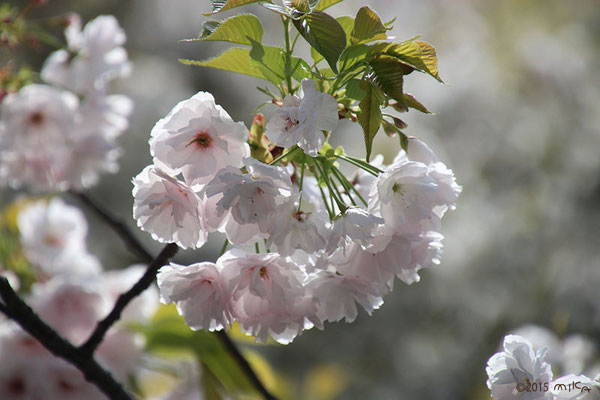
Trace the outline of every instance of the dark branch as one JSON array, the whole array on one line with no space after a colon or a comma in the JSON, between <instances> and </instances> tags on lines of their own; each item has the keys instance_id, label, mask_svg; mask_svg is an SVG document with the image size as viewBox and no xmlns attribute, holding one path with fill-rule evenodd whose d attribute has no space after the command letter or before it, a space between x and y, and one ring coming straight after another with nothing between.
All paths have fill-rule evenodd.
<instances>
[{"instance_id":1,"label":"dark branch","mask_svg":"<svg viewBox=\"0 0 600 400\"><path fill-rule=\"evenodd\" d=\"M128 304L132 300L149 287L154 280L158 269L168 261L177 251L177 245L171 244L164 248L160 255L149 266L145 274L133 288L120 296L114 308L106 318L99 322L95 330L85 343L80 347L81 351L91 356L102 341L104 336L108 330L120 317L121 312ZM141 244L123 222L120 221L106 210L83 193L71 191L71 194L78 198L97 213L122 239L131 250L146 260L153 260L152 256ZM252 368L229 337L224 331L215 332L257 389L266 400L277 400L268 391L257 376ZM173 253L161 263L161 257L167 252Z\"/></svg>"},{"instance_id":2,"label":"dark branch","mask_svg":"<svg viewBox=\"0 0 600 400\"><path fill-rule=\"evenodd\" d=\"M221 340L228 350L259 392L261 393L265 400L277 400L277 398L270 393L264 386L248 362L245 358L239 351L236 345L232 341L225 331L221 330L222 331L216 331L215 333Z\"/></svg>"},{"instance_id":3,"label":"dark branch","mask_svg":"<svg viewBox=\"0 0 600 400\"><path fill-rule=\"evenodd\" d=\"M114 378L111 374L99 365L93 357L82 354L82 352L40 319L37 315L14 291L6 278L0 276L0 295L4 304L0 306L0 310L19 324L22 328L36 339L53 354L71 363L82 372L87 380L96 386L111 400L132 400L132 398Z\"/></svg>"},{"instance_id":4,"label":"dark branch","mask_svg":"<svg viewBox=\"0 0 600 400\"><path fill-rule=\"evenodd\" d=\"M123 241L128 249L141 258L144 262L149 263L153 260L152 255L147 251L133 234L126 224L112 215L111 213L106 210L99 204L93 200L84 193L73 191L68 192L77 198L102 218L119 236Z\"/></svg>"},{"instance_id":5,"label":"dark branch","mask_svg":"<svg viewBox=\"0 0 600 400\"><path fill-rule=\"evenodd\" d=\"M120 295L113 309L105 318L98 323L94 331L88 339L80 348L84 354L92 355L103 339L106 333L115 322L119 320L121 313L132 300L146 290L154 281L158 270L168 262L177 252L179 248L176 244L171 243L165 246L161 252L149 265L145 273L135 285L128 291Z\"/></svg>"}]
</instances>

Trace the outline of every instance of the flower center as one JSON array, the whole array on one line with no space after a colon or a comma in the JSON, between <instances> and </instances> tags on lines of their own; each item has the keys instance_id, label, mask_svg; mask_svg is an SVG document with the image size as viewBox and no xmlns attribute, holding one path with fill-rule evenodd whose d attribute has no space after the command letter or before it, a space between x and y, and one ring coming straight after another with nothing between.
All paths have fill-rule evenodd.
<instances>
[{"instance_id":1,"label":"flower center","mask_svg":"<svg viewBox=\"0 0 600 400\"><path fill-rule=\"evenodd\" d=\"M397 182L392 186L392 191L395 193L400 193L398 194L403 195L403 185Z\"/></svg>"},{"instance_id":2,"label":"flower center","mask_svg":"<svg viewBox=\"0 0 600 400\"><path fill-rule=\"evenodd\" d=\"M29 118L29 122L34 126L38 127L42 125L43 125L44 121L45 121L45 117L43 113L39 111L37 111L30 114Z\"/></svg>"},{"instance_id":3,"label":"flower center","mask_svg":"<svg viewBox=\"0 0 600 400\"><path fill-rule=\"evenodd\" d=\"M305 222L306 220L306 214L303 212L296 212L293 216L294 218L300 222Z\"/></svg>"},{"instance_id":4,"label":"flower center","mask_svg":"<svg viewBox=\"0 0 600 400\"><path fill-rule=\"evenodd\" d=\"M25 392L25 385L24 380L20 377L15 377L8 381L7 383L7 392L15 396L24 394Z\"/></svg>"},{"instance_id":5,"label":"flower center","mask_svg":"<svg viewBox=\"0 0 600 400\"><path fill-rule=\"evenodd\" d=\"M267 272L267 268L263 266L259 270L259 276L264 279L264 278L268 278Z\"/></svg>"},{"instance_id":6,"label":"flower center","mask_svg":"<svg viewBox=\"0 0 600 400\"><path fill-rule=\"evenodd\" d=\"M286 132L298 126L299 122L297 119L295 119L288 115L288 116L285 117L285 123L286 123L284 128Z\"/></svg>"},{"instance_id":7,"label":"flower center","mask_svg":"<svg viewBox=\"0 0 600 400\"><path fill-rule=\"evenodd\" d=\"M212 136L207 131L198 130L193 140L190 141L186 146L186 147L191 145L193 144L199 149L203 150L211 147L212 145Z\"/></svg>"}]
</instances>

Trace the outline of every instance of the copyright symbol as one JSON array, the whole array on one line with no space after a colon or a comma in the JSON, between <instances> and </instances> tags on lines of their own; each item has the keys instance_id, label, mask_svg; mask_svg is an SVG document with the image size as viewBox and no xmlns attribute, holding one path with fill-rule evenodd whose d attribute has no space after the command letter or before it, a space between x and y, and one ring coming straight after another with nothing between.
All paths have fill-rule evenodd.
<instances>
[{"instance_id":1,"label":"copyright symbol","mask_svg":"<svg viewBox=\"0 0 600 400\"><path fill-rule=\"evenodd\" d=\"M523 383L518 383L516 388L518 392L524 392L525 390L525 384Z\"/></svg>"}]
</instances>

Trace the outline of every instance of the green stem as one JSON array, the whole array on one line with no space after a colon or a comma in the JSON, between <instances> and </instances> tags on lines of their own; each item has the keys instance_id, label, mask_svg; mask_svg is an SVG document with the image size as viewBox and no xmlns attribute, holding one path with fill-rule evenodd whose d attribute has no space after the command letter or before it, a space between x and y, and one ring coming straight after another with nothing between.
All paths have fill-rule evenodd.
<instances>
[{"instance_id":1,"label":"green stem","mask_svg":"<svg viewBox=\"0 0 600 400\"><path fill-rule=\"evenodd\" d=\"M219 257L223 255L226 251L229 244L228 240L226 239L225 238L225 242L224 242L220 252Z\"/></svg>"},{"instance_id":2,"label":"green stem","mask_svg":"<svg viewBox=\"0 0 600 400\"><path fill-rule=\"evenodd\" d=\"M352 164L365 171L376 177L381 173L385 172L361 160L354 159L350 157L341 155L336 155L337 158L345 161Z\"/></svg>"},{"instance_id":3,"label":"green stem","mask_svg":"<svg viewBox=\"0 0 600 400\"><path fill-rule=\"evenodd\" d=\"M336 187L331 182L328 176L326 175L319 162L315 159L313 160L315 165L326 184L330 192L330 194L336 202L339 209L342 213L348 208L345 203L341 199L341 195Z\"/></svg>"},{"instance_id":4,"label":"green stem","mask_svg":"<svg viewBox=\"0 0 600 400\"><path fill-rule=\"evenodd\" d=\"M258 242L255 242L255 248L256 254L259 254L260 252L259 246Z\"/></svg>"},{"instance_id":5,"label":"green stem","mask_svg":"<svg viewBox=\"0 0 600 400\"><path fill-rule=\"evenodd\" d=\"M330 220L333 220L334 215L332 210L327 200L327 197L324 192L322 186L318 183L319 177L315 167L315 177L317 180L317 185L320 191L324 204L329 216ZM332 208L333 206L333 201L332 203Z\"/></svg>"},{"instance_id":6,"label":"green stem","mask_svg":"<svg viewBox=\"0 0 600 400\"><path fill-rule=\"evenodd\" d=\"M338 179L342 179L345 181L346 187L353 191L363 203L366 206L368 206L368 203L360 193L356 189L352 183L348 181L344 175L342 174L340 170L335 167L334 168L334 173L336 173L338 177Z\"/></svg>"},{"instance_id":7,"label":"green stem","mask_svg":"<svg viewBox=\"0 0 600 400\"><path fill-rule=\"evenodd\" d=\"M305 164L306 163L302 162L301 167L301 175L299 185L300 196L299 197L298 207L297 211L300 212L301 208L303 192L303 184L305 173Z\"/></svg>"},{"instance_id":8,"label":"green stem","mask_svg":"<svg viewBox=\"0 0 600 400\"><path fill-rule=\"evenodd\" d=\"M270 161L269 165L275 165L279 162L286 157L299 149L301 149L296 145L289 150L287 152L282 154L271 162Z\"/></svg>"},{"instance_id":9,"label":"green stem","mask_svg":"<svg viewBox=\"0 0 600 400\"><path fill-rule=\"evenodd\" d=\"M285 69L287 88L287 93L292 93L292 79L290 71L291 69L291 55L293 50L290 44L290 18L282 16L283 26L284 24L285 44L286 67Z\"/></svg>"}]
</instances>

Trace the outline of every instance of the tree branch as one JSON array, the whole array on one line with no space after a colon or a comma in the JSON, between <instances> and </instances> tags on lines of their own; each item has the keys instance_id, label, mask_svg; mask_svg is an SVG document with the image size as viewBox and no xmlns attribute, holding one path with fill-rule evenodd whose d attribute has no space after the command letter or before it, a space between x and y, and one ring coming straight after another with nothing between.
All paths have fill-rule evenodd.
<instances>
[{"instance_id":1,"label":"tree branch","mask_svg":"<svg viewBox=\"0 0 600 400\"><path fill-rule=\"evenodd\" d=\"M177 252L179 248L176 244L170 243L164 247L160 254L149 264L145 273L135 285L128 291L120 295L113 309L103 320L99 321L94 331L90 336L85 343L80 346L80 350L84 354L91 356L103 340L106 333L115 322L119 320L121 313L132 300L146 290L154 281L158 270L170 260Z\"/></svg>"},{"instance_id":2,"label":"tree branch","mask_svg":"<svg viewBox=\"0 0 600 400\"><path fill-rule=\"evenodd\" d=\"M88 381L92 383L111 400L129 400L133 399L108 371L101 367L93 357L83 354L80 350L65 339L39 318L35 312L15 293L6 278L0 276L0 295L4 304L0 305L0 310L16 322L27 332L37 340L54 355L67 361L79 369Z\"/></svg>"},{"instance_id":3,"label":"tree branch","mask_svg":"<svg viewBox=\"0 0 600 400\"><path fill-rule=\"evenodd\" d=\"M95 330L85 343L80 347L81 351L91 356L99 345L108 330L120 317L122 311L130 301L149 287L154 280L158 269L175 254L178 246L171 244L164 248L156 260L159 260L164 253L173 251L173 254L168 257L163 264L156 266L154 260L149 266L143 277L127 292L120 296L114 308L109 315L99 322ZM154 259L127 227L127 226L90 198L83 193L71 191L70 193L96 212L124 241L129 249L146 260ZM274 396L267 390L247 361L225 331L215 332L256 388L266 400L277 400ZM224 249L227 243L225 241Z\"/></svg>"},{"instance_id":4,"label":"tree branch","mask_svg":"<svg viewBox=\"0 0 600 400\"><path fill-rule=\"evenodd\" d=\"M237 362L242 369L247 375L258 391L261 393L265 400L277 400L277 398L270 393L264 386L248 362L245 358L239 351L237 347L224 330L214 332L219 338L223 343L227 349Z\"/></svg>"},{"instance_id":5,"label":"tree branch","mask_svg":"<svg viewBox=\"0 0 600 400\"><path fill-rule=\"evenodd\" d=\"M144 262L149 263L153 260L153 256L148 252L130 230L125 223L115 217L96 202L89 197L84 193L70 190L69 193L78 199L102 218L119 236L123 241L128 249L141 258Z\"/></svg>"}]
</instances>

